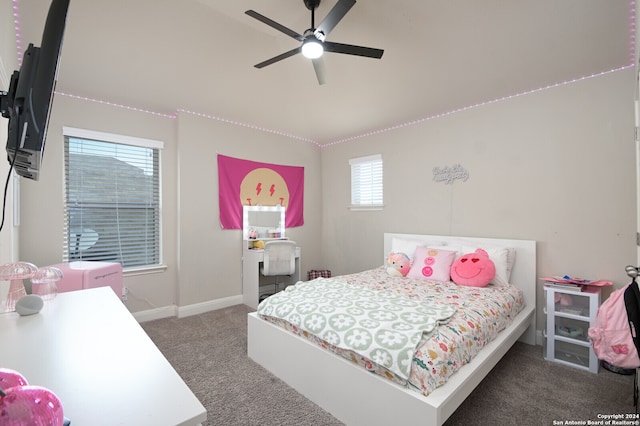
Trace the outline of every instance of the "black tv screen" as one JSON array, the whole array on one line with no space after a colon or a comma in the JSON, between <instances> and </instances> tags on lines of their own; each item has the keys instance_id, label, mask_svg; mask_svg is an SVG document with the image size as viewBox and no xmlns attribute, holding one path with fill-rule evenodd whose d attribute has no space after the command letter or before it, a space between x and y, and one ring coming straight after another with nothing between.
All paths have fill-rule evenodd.
<instances>
[{"instance_id":1,"label":"black tv screen","mask_svg":"<svg viewBox=\"0 0 640 426\"><path fill-rule=\"evenodd\" d=\"M13 73L8 91L0 94L0 109L2 116L9 119L6 149L8 161L19 175L34 180L38 180L42 163L49 117L57 76L58 66L69 4L69 0L52 0L47 17L42 37L41 48L30 44L24 54L20 70Z\"/></svg>"}]
</instances>

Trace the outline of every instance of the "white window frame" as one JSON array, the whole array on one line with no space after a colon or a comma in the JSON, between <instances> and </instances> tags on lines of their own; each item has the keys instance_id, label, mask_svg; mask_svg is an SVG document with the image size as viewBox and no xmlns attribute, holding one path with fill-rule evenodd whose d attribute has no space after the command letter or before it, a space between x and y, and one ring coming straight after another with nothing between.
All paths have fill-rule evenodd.
<instances>
[{"instance_id":1,"label":"white window frame","mask_svg":"<svg viewBox=\"0 0 640 426\"><path fill-rule=\"evenodd\" d=\"M162 225L163 221L162 194L162 151L164 148L164 142L155 140L116 134L63 126L64 143L66 147L67 137L119 144L154 149L158 150L158 200L159 206L158 217L158 263L142 266L135 266L124 269L124 274L128 276L148 273L161 272L167 268L163 261L163 240ZM66 217L67 213L66 192L64 196L65 220L65 234L63 251L64 253L64 260L67 261L69 254ZM68 171L65 163L64 171L65 189Z\"/></svg>"},{"instance_id":2,"label":"white window frame","mask_svg":"<svg viewBox=\"0 0 640 426\"><path fill-rule=\"evenodd\" d=\"M351 169L351 203L348 208L351 210L382 210L384 206L383 202L384 188L383 160L381 153L373 155L355 158L349 160L349 164Z\"/></svg>"}]
</instances>

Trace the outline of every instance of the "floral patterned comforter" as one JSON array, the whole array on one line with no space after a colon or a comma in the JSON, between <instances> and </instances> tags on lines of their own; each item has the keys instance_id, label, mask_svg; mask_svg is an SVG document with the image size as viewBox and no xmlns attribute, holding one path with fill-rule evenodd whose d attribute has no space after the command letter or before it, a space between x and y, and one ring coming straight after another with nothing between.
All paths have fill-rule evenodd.
<instances>
[{"instance_id":1,"label":"floral patterned comforter","mask_svg":"<svg viewBox=\"0 0 640 426\"><path fill-rule=\"evenodd\" d=\"M456 312L447 323L438 326L424 343L420 344L412 359L409 377L405 380L387 369L354 352L337 347L294 325L268 316L261 317L309 340L335 353L360 365L370 371L427 395L447 381L450 376L467 363L488 343L494 339L498 333L507 327L524 306L522 291L515 286L478 288L459 286L451 282L426 281L422 279L391 277L383 267L359 273L341 276L340 280L369 289L381 290L394 294L399 294L431 304L455 305Z\"/></svg>"},{"instance_id":2,"label":"floral patterned comforter","mask_svg":"<svg viewBox=\"0 0 640 426\"><path fill-rule=\"evenodd\" d=\"M349 350L382 366L404 379L408 379L410 372L413 355L423 338L429 337L439 324L446 323L456 311L455 305L432 304L396 293L366 288L337 279L327 278L319 278L310 282L300 282L270 297L258 306L257 314L278 318L317 336L340 349Z\"/></svg>"}]
</instances>

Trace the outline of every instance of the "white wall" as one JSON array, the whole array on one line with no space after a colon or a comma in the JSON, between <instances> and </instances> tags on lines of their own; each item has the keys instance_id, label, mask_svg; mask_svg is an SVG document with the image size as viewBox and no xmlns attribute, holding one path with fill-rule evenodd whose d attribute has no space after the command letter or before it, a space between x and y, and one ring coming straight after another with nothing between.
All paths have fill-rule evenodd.
<instances>
[{"instance_id":1,"label":"white wall","mask_svg":"<svg viewBox=\"0 0 640 426\"><path fill-rule=\"evenodd\" d=\"M635 263L636 202L635 155L633 132L634 70L628 69L460 112L414 125L325 148L322 152L323 204L323 254L327 264L338 274L354 272L383 264L383 232L399 232L532 239L537 241L538 277L561 274L614 281L618 287L626 283L625 265ZM354 157L381 153L384 161L384 210L377 212L350 212L347 208L350 199L348 159ZM469 180L448 185L432 181L432 169L460 163L470 173ZM538 329L542 328L542 292L540 288L538 306Z\"/></svg>"},{"instance_id":2,"label":"white wall","mask_svg":"<svg viewBox=\"0 0 640 426\"><path fill-rule=\"evenodd\" d=\"M635 67L635 87L634 91L635 97L635 119L636 133L640 128L640 82L638 76L640 76L640 43L635 43L634 61ZM640 185L640 135L636 134L636 185ZM638 197L636 208L636 219L637 217L636 228L640 237L640 192L637 191ZM640 28L640 14L636 8L635 17L635 29ZM638 244L636 249L637 251L637 257L636 262L632 265L640 265L640 244ZM636 189L640 191L640 187Z\"/></svg>"},{"instance_id":3,"label":"white wall","mask_svg":"<svg viewBox=\"0 0 640 426\"><path fill-rule=\"evenodd\" d=\"M175 304L177 275L176 266L176 186L175 182L176 164L176 145L173 119L82 100L56 95L53 104L40 179L36 181L21 179L21 194L20 258L42 266L61 262L64 236L63 198L64 176L64 153L63 126L73 127L164 141L165 145L162 155L163 178L162 182L163 214L163 226L164 258L167 269L165 273L127 277L124 285L130 289L128 307L133 311Z\"/></svg>"},{"instance_id":4,"label":"white wall","mask_svg":"<svg viewBox=\"0 0 640 426\"><path fill-rule=\"evenodd\" d=\"M179 115L178 135L179 143L179 228L180 304L185 305L237 295L242 293L241 274L242 230L221 230L219 218L217 160L218 154L255 161L304 167L304 226L287 229L287 236L298 243L301 248L301 271L305 276L307 270L322 264L319 258L321 191L320 166L320 154L316 145L249 128L185 113Z\"/></svg>"},{"instance_id":5,"label":"white wall","mask_svg":"<svg viewBox=\"0 0 640 426\"><path fill-rule=\"evenodd\" d=\"M163 157L163 237L165 262L168 267L164 273L126 277L125 284L131 291L127 306L134 312L176 305L185 306L241 295L241 231L220 230L218 217L216 153L253 160L305 167L305 226L287 231L303 247L302 269L329 268L336 274L353 272L382 264L382 232L406 232L534 239L538 242L538 276L565 274L614 280L617 287L626 282L623 266L635 263L636 186L633 135L633 104L634 70L625 70L461 112L392 131L324 148L245 127L182 113L176 120L62 96L55 98L41 181L22 180L22 225L20 229L20 258L40 265L61 262L62 245L63 125L161 140L165 142ZM385 209L380 212L349 212L349 158L381 152L385 163ZM470 172L470 180L449 185L432 181L432 168L448 166L459 163Z\"/></svg>"},{"instance_id":6,"label":"white wall","mask_svg":"<svg viewBox=\"0 0 640 426\"><path fill-rule=\"evenodd\" d=\"M66 126L159 140L166 144L162 154L163 256L167 271L142 275L125 275L125 286L130 290L127 305L132 312L196 305L242 295L241 245L241 230L221 230L219 223L216 153L252 160L305 167L305 226L287 230L287 235L302 246L302 272L319 265L320 211L321 202L320 153L315 145L252 129L182 113L175 119L64 96L55 96L40 181L22 180L22 208L20 234L20 257L40 266L62 262L63 240L63 144L62 127Z\"/></svg>"},{"instance_id":7,"label":"white wall","mask_svg":"<svg viewBox=\"0 0 640 426\"><path fill-rule=\"evenodd\" d=\"M13 18L12 13L0 13L0 91L7 91L12 73L18 66ZM14 199L13 188L13 181L11 181L7 189L6 204L4 215L5 220L3 228L0 234L0 265L18 260L18 244L17 229L13 225L13 203ZM0 161L0 193L4 193L4 188L9 170L9 165L4 154L7 135L8 120L0 116ZM10 11L13 3L9 0L0 0L0 10Z\"/></svg>"}]
</instances>

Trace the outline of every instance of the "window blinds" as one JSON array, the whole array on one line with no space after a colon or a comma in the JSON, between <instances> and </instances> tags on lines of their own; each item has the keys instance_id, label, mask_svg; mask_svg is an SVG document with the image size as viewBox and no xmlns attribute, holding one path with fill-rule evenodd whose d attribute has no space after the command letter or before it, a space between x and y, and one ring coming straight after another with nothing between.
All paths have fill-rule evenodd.
<instances>
[{"instance_id":1,"label":"window blinds","mask_svg":"<svg viewBox=\"0 0 640 426\"><path fill-rule=\"evenodd\" d=\"M379 207L383 205L383 163L381 155L374 155L370 156L355 158L348 161L351 167L351 203L353 207Z\"/></svg>"},{"instance_id":2,"label":"window blinds","mask_svg":"<svg viewBox=\"0 0 640 426\"><path fill-rule=\"evenodd\" d=\"M160 236L160 222L161 218L159 165L160 161L160 147L142 146L69 136L65 133L65 238L64 261L88 260L121 262L125 269L153 266L161 263Z\"/></svg>"}]
</instances>

